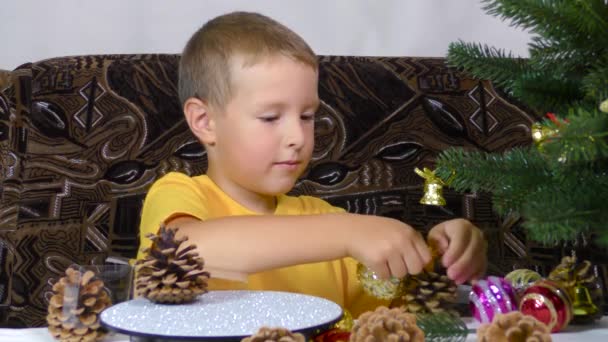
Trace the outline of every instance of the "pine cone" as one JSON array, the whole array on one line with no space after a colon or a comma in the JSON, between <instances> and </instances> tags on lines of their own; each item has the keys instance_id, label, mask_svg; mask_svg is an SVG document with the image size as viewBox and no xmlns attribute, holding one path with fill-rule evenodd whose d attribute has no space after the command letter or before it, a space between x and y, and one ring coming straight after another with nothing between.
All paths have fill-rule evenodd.
<instances>
[{"instance_id":1,"label":"pine cone","mask_svg":"<svg viewBox=\"0 0 608 342\"><path fill-rule=\"evenodd\" d=\"M406 311L416 314L446 312L456 314L458 313L453 309L456 299L457 285L445 275L440 274L432 271L424 271L417 275L411 275L404 278L401 291L402 295L399 299L393 302L392 306L402 305Z\"/></svg>"},{"instance_id":2,"label":"pine cone","mask_svg":"<svg viewBox=\"0 0 608 342\"><path fill-rule=\"evenodd\" d=\"M546 325L530 315L524 315L518 311L514 311L504 314L497 314L494 318L492 322L480 325L477 330L477 342L548 342L552 341L550 332Z\"/></svg>"},{"instance_id":3,"label":"pine cone","mask_svg":"<svg viewBox=\"0 0 608 342\"><path fill-rule=\"evenodd\" d=\"M242 339L241 342L305 342L306 340L303 334L297 333L293 333L286 329L282 328L275 328L261 327L257 333L249 337Z\"/></svg>"},{"instance_id":4,"label":"pine cone","mask_svg":"<svg viewBox=\"0 0 608 342\"><path fill-rule=\"evenodd\" d=\"M354 326L350 336L350 342L420 342L424 341L424 333L416 324L416 320L415 315L405 312L403 308L396 308L390 309L381 306L374 311L369 311L362 314L357 321Z\"/></svg>"},{"instance_id":5,"label":"pine cone","mask_svg":"<svg viewBox=\"0 0 608 342\"><path fill-rule=\"evenodd\" d=\"M49 302L47 320L49 331L53 337L62 341L95 341L102 338L106 333L100 326L98 315L112 303L105 287L103 281L97 278L92 270L83 273L74 268L67 268L65 276L53 285L53 295Z\"/></svg>"},{"instance_id":6,"label":"pine cone","mask_svg":"<svg viewBox=\"0 0 608 342\"><path fill-rule=\"evenodd\" d=\"M207 292L207 281L210 273L203 271L204 263L203 258L198 256L195 245L190 245L182 248L182 243L188 240L186 236L176 240L175 235L178 229L171 229L161 225L158 234L149 234L145 236L153 241L151 247L143 249L146 257L136 262L136 278L135 282L136 294L158 303L179 303L193 301L197 296Z\"/></svg>"}]
</instances>

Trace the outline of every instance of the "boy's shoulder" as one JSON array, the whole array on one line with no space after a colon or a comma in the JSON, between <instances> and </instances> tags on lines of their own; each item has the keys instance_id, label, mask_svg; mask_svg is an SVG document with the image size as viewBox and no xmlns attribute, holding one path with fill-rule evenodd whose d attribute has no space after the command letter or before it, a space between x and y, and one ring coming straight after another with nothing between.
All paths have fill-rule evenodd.
<instances>
[{"instance_id":1,"label":"boy's shoulder","mask_svg":"<svg viewBox=\"0 0 608 342\"><path fill-rule=\"evenodd\" d=\"M181 184L185 183L186 184L198 183L202 181L204 182L204 178L209 178L205 175L194 176L190 176L186 174L180 172L172 171L160 177L154 182L153 186L176 183Z\"/></svg>"},{"instance_id":2,"label":"boy's shoulder","mask_svg":"<svg viewBox=\"0 0 608 342\"><path fill-rule=\"evenodd\" d=\"M150 189L150 193L164 194L171 193L180 193L182 197L186 192L194 194L201 198L211 198L222 199L227 202L232 202L222 190L206 175L191 176L178 172L170 172L156 180ZM306 195L293 196L287 195L278 195L278 206L275 213L279 215L299 215L337 213L342 213L346 211L343 208L337 207L322 199L317 197Z\"/></svg>"},{"instance_id":3,"label":"boy's shoulder","mask_svg":"<svg viewBox=\"0 0 608 342\"><path fill-rule=\"evenodd\" d=\"M345 212L344 208L337 207L320 198L306 195L294 196L283 195L279 197L279 207L277 210L277 214L296 214L300 215L305 214L316 214L339 213Z\"/></svg>"},{"instance_id":4,"label":"boy's shoulder","mask_svg":"<svg viewBox=\"0 0 608 342\"><path fill-rule=\"evenodd\" d=\"M156 179L150 188L148 193L153 193L157 191L166 191L170 189L176 190L185 188L194 191L199 191L205 188L205 183L209 182L208 181L208 177L206 175L194 176L190 176L186 174L179 172L172 171Z\"/></svg>"}]
</instances>

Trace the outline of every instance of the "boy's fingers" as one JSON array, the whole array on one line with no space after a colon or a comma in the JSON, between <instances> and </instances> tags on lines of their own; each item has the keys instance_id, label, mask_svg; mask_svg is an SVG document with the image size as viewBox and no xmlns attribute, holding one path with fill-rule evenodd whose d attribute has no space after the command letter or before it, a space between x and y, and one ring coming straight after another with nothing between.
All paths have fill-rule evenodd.
<instances>
[{"instance_id":1,"label":"boy's fingers","mask_svg":"<svg viewBox=\"0 0 608 342\"><path fill-rule=\"evenodd\" d=\"M429 243L431 247L437 249L436 251L440 254L444 254L448 248L449 244L449 240L445 231L444 226L436 226L429 232L428 237ZM441 223L444 225L446 223Z\"/></svg>"},{"instance_id":2,"label":"boy's fingers","mask_svg":"<svg viewBox=\"0 0 608 342\"><path fill-rule=\"evenodd\" d=\"M448 270L448 276L453 279L458 283L462 283L470 279L480 272L481 274L481 269L485 269L485 247L478 234L473 234L469 243L466 249Z\"/></svg>"},{"instance_id":3,"label":"boy's fingers","mask_svg":"<svg viewBox=\"0 0 608 342\"><path fill-rule=\"evenodd\" d=\"M429 246L432 250L433 256L435 257L439 255L444 255L447 250L449 245L449 241L446 235L444 234L434 234L432 237L430 234L428 238L429 242Z\"/></svg>"},{"instance_id":4,"label":"boy's fingers","mask_svg":"<svg viewBox=\"0 0 608 342\"><path fill-rule=\"evenodd\" d=\"M429 247L421 236L419 237L421 238L415 240L413 244L413 245L416 252L418 256L419 257L423 267L428 264L432 261L433 256Z\"/></svg>"},{"instance_id":5,"label":"boy's fingers","mask_svg":"<svg viewBox=\"0 0 608 342\"><path fill-rule=\"evenodd\" d=\"M375 264L369 267L375 274L377 276L382 279L386 279L390 278L390 271L389 267L387 263L383 263L379 264Z\"/></svg>"},{"instance_id":6,"label":"boy's fingers","mask_svg":"<svg viewBox=\"0 0 608 342\"><path fill-rule=\"evenodd\" d=\"M424 265L418 253L414 251L413 252L407 255L404 260L405 261L407 265L408 273L413 275L418 274L422 271Z\"/></svg>"},{"instance_id":7,"label":"boy's fingers","mask_svg":"<svg viewBox=\"0 0 608 342\"><path fill-rule=\"evenodd\" d=\"M461 259L461 257L466 250L469 243L469 238L464 236L459 236L459 237L451 239L447 250L444 255L442 259L443 266L448 268L454 264L457 260Z\"/></svg>"},{"instance_id":8,"label":"boy's fingers","mask_svg":"<svg viewBox=\"0 0 608 342\"><path fill-rule=\"evenodd\" d=\"M388 260L388 265L390 269L390 275L395 277L400 278L404 277L408 272L408 269L403 259L399 256L395 257Z\"/></svg>"}]
</instances>

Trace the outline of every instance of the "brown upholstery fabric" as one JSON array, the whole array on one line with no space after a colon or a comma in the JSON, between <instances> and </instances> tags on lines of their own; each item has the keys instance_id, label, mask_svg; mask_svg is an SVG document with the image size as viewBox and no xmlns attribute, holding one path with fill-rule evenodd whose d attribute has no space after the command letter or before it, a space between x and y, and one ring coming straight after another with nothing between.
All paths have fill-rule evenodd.
<instances>
[{"instance_id":1,"label":"brown upholstery fabric","mask_svg":"<svg viewBox=\"0 0 608 342\"><path fill-rule=\"evenodd\" d=\"M50 281L71 262L86 263L100 262L110 255L133 257L137 252L139 214L146 191L155 179L170 171L180 171L191 175L205 173L206 157L204 150L189 132L183 119L176 92L178 55L105 55L57 58L23 65L13 72L13 83L0 94L0 158L2 170L2 190L0 213L0 314L5 326L44 326ZM544 273L557 264L562 254L569 254L573 246L543 247L527 241L517 218L498 219L492 212L489 196L482 194L460 194L446 190L447 207L439 208L419 204L423 181L413 171L414 167L433 166L433 160L440 151L452 145L495 152L530 143L530 124L536 119L487 82L471 79L445 66L443 59L423 58L390 58L320 57L320 95L322 103L316 124L316 144L314 160L292 193L317 195L351 212L389 216L404 220L424 232L440 220L462 216L470 219L483 228L489 240L490 274L503 274L517 267L533 267ZM578 254L599 263L599 277L606 275L605 254L587 246Z\"/></svg>"},{"instance_id":2,"label":"brown upholstery fabric","mask_svg":"<svg viewBox=\"0 0 608 342\"><path fill-rule=\"evenodd\" d=\"M4 88L8 87L10 79L10 71L6 70L1 70L0 68L0 90L4 89Z\"/></svg>"}]
</instances>

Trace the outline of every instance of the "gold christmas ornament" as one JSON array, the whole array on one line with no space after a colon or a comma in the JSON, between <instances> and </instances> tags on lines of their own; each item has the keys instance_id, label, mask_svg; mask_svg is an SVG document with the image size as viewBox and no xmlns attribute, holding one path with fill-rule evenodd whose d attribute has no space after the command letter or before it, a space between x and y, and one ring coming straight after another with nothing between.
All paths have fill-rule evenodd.
<instances>
[{"instance_id":1,"label":"gold christmas ornament","mask_svg":"<svg viewBox=\"0 0 608 342\"><path fill-rule=\"evenodd\" d=\"M532 270L526 269L518 269L510 272L504 277L511 285L515 291L518 296L521 295L526 288L543 277L540 274Z\"/></svg>"},{"instance_id":2,"label":"gold christmas ornament","mask_svg":"<svg viewBox=\"0 0 608 342\"><path fill-rule=\"evenodd\" d=\"M389 341L387 342L424 342L424 333L417 325L415 316L406 312L401 308L396 308L390 309L382 306L373 311L369 311L360 315L352 330L349 342Z\"/></svg>"},{"instance_id":3,"label":"gold christmas ornament","mask_svg":"<svg viewBox=\"0 0 608 342\"><path fill-rule=\"evenodd\" d=\"M404 288L403 283L406 278L391 277L388 279L382 279L370 269L361 263L358 263L357 268L357 277L363 288L366 293L377 298L387 300L398 300L403 294ZM439 250L432 240L429 244L432 260L424 267L424 272L431 272L435 269L439 254Z\"/></svg>"},{"instance_id":4,"label":"gold christmas ornament","mask_svg":"<svg viewBox=\"0 0 608 342\"><path fill-rule=\"evenodd\" d=\"M588 288L582 285L576 285L572 291L573 319L573 323L588 323L596 319L601 318L601 313L598 308L594 303Z\"/></svg>"},{"instance_id":5,"label":"gold christmas ornament","mask_svg":"<svg viewBox=\"0 0 608 342\"><path fill-rule=\"evenodd\" d=\"M577 262L576 255L563 257L560 264L551 271L548 278L561 284L564 288L572 300L573 308L574 322L579 323L584 323L600 317L598 308L593 302L601 302L602 293L598 289L597 284L598 280L592 269L591 264L588 260Z\"/></svg>"},{"instance_id":6,"label":"gold christmas ornament","mask_svg":"<svg viewBox=\"0 0 608 342\"><path fill-rule=\"evenodd\" d=\"M350 332L352 329L354 324L354 320L351 314L348 310L344 309L343 310L343 315L340 321L339 321L335 324L334 324L333 328L341 330Z\"/></svg>"},{"instance_id":7,"label":"gold christmas ornament","mask_svg":"<svg viewBox=\"0 0 608 342\"><path fill-rule=\"evenodd\" d=\"M82 272L75 268L70 267L65 272L66 276L59 279L53 286L53 294L49 302L47 318L48 329L53 337L62 341L96 341L101 339L107 332L101 328L99 321L99 315L103 310L111 305L111 301L106 289L102 280L98 279L93 271Z\"/></svg>"},{"instance_id":8,"label":"gold christmas ornament","mask_svg":"<svg viewBox=\"0 0 608 342\"><path fill-rule=\"evenodd\" d=\"M396 277L392 277L388 279L382 279L370 269L361 263L359 263L357 267L357 277L363 288L367 293L379 299L390 300L397 298L399 294L401 279Z\"/></svg>"},{"instance_id":9,"label":"gold christmas ornament","mask_svg":"<svg viewBox=\"0 0 608 342\"><path fill-rule=\"evenodd\" d=\"M591 264L587 259L581 262L577 262L576 255L564 256L559 264L549 274L548 278L563 284L564 287L568 288L576 286L578 284L593 284L596 282L596 278L591 269Z\"/></svg>"},{"instance_id":10,"label":"gold christmas ornament","mask_svg":"<svg viewBox=\"0 0 608 342\"><path fill-rule=\"evenodd\" d=\"M557 133L557 131L540 123L534 123L531 127L531 134L533 141L537 144L539 144L543 142Z\"/></svg>"},{"instance_id":11,"label":"gold christmas ornament","mask_svg":"<svg viewBox=\"0 0 608 342\"><path fill-rule=\"evenodd\" d=\"M549 139L559 134L559 130L555 128L555 129L542 124L543 123L534 123L531 127L531 133L532 139L538 149L542 151L544 143Z\"/></svg>"},{"instance_id":12,"label":"gold christmas ornament","mask_svg":"<svg viewBox=\"0 0 608 342\"><path fill-rule=\"evenodd\" d=\"M552 341L549 329L546 325L535 318L531 316L525 315L518 311L514 311L504 314L497 314L494 318L491 323L481 324L477 330L477 342L493 342L497 341L512 342L548 342Z\"/></svg>"},{"instance_id":13,"label":"gold christmas ornament","mask_svg":"<svg viewBox=\"0 0 608 342\"><path fill-rule=\"evenodd\" d=\"M424 194L420 201L421 204L428 205L432 205L443 206L447 204L443 196L443 186L448 185L449 181L445 183L442 179L435 175L435 171L433 171L425 167L422 171L418 167L413 170L421 177L425 179L424 188Z\"/></svg>"},{"instance_id":14,"label":"gold christmas ornament","mask_svg":"<svg viewBox=\"0 0 608 342\"><path fill-rule=\"evenodd\" d=\"M180 303L192 301L198 296L207 292L207 282L209 278L209 273L203 270L204 266L204 259L198 256L195 244L184 247L183 243L188 240L186 236L179 239L175 237L178 228L171 229L161 225L158 234L149 234L145 236L153 241L151 247L143 249L145 257L137 261L135 265L136 274L135 285L136 294L158 303Z\"/></svg>"},{"instance_id":15,"label":"gold christmas ornament","mask_svg":"<svg viewBox=\"0 0 608 342\"><path fill-rule=\"evenodd\" d=\"M286 329L282 328L277 328L261 327L258 332L251 336L243 339L242 338L241 342L305 342L306 340L303 334L297 333L293 333Z\"/></svg>"},{"instance_id":16,"label":"gold christmas ornament","mask_svg":"<svg viewBox=\"0 0 608 342\"><path fill-rule=\"evenodd\" d=\"M400 288L401 297L393 302L393 305L401 305L405 311L416 314L433 313L445 312L457 315L458 313L453 309L457 298L457 285L445 275L440 274L432 271L425 270L418 275L410 275L404 278Z\"/></svg>"}]
</instances>

